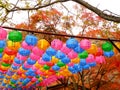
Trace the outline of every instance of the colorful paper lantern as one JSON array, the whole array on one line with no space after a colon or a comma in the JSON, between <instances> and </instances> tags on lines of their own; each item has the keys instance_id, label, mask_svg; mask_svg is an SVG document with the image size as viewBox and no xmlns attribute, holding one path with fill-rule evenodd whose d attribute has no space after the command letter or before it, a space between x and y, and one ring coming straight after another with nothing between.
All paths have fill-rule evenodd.
<instances>
[{"instance_id":1,"label":"colorful paper lantern","mask_svg":"<svg viewBox=\"0 0 120 90\"><path fill-rule=\"evenodd\" d=\"M61 59L65 57L65 54L60 51L58 51L55 56L56 58Z\"/></svg>"},{"instance_id":2,"label":"colorful paper lantern","mask_svg":"<svg viewBox=\"0 0 120 90\"><path fill-rule=\"evenodd\" d=\"M46 70L49 70L51 68L47 65L45 65L42 67Z\"/></svg>"},{"instance_id":3,"label":"colorful paper lantern","mask_svg":"<svg viewBox=\"0 0 120 90\"><path fill-rule=\"evenodd\" d=\"M66 41L66 46L71 49L73 49L77 47L78 46L78 42L75 38L71 38Z\"/></svg>"},{"instance_id":4,"label":"colorful paper lantern","mask_svg":"<svg viewBox=\"0 0 120 90\"><path fill-rule=\"evenodd\" d=\"M21 45L20 46L20 42L13 42L9 40L8 42L7 40L7 47L10 49L14 50L18 50L19 49Z\"/></svg>"},{"instance_id":5,"label":"colorful paper lantern","mask_svg":"<svg viewBox=\"0 0 120 90\"><path fill-rule=\"evenodd\" d=\"M80 47L86 50L90 48L91 47L91 43L88 39L84 39L80 41Z\"/></svg>"},{"instance_id":6,"label":"colorful paper lantern","mask_svg":"<svg viewBox=\"0 0 120 90\"><path fill-rule=\"evenodd\" d=\"M25 42L29 45L33 45L32 46L36 45L38 40L36 36L29 34L31 35L27 35L25 38Z\"/></svg>"},{"instance_id":7,"label":"colorful paper lantern","mask_svg":"<svg viewBox=\"0 0 120 90\"><path fill-rule=\"evenodd\" d=\"M51 56L50 56L45 53L44 53L42 57L42 60L48 62L51 60Z\"/></svg>"},{"instance_id":8,"label":"colorful paper lantern","mask_svg":"<svg viewBox=\"0 0 120 90\"><path fill-rule=\"evenodd\" d=\"M23 56L28 56L30 54L30 50L24 49L25 48L20 48L18 51L19 54Z\"/></svg>"},{"instance_id":9,"label":"colorful paper lantern","mask_svg":"<svg viewBox=\"0 0 120 90\"><path fill-rule=\"evenodd\" d=\"M62 48L63 44L63 42L58 39L54 39L51 43L51 47L57 50L60 50Z\"/></svg>"},{"instance_id":10,"label":"colorful paper lantern","mask_svg":"<svg viewBox=\"0 0 120 90\"><path fill-rule=\"evenodd\" d=\"M9 31L8 39L14 42L20 42L22 39L22 33L18 31L11 31L10 33Z\"/></svg>"},{"instance_id":11,"label":"colorful paper lantern","mask_svg":"<svg viewBox=\"0 0 120 90\"><path fill-rule=\"evenodd\" d=\"M36 45L32 50L33 53L41 57L43 55L44 51L45 50L40 50Z\"/></svg>"},{"instance_id":12,"label":"colorful paper lantern","mask_svg":"<svg viewBox=\"0 0 120 90\"><path fill-rule=\"evenodd\" d=\"M108 52L104 52L104 56L108 57L112 57L114 54L114 52L112 50Z\"/></svg>"},{"instance_id":13,"label":"colorful paper lantern","mask_svg":"<svg viewBox=\"0 0 120 90\"><path fill-rule=\"evenodd\" d=\"M0 27L0 40L5 40L7 36L7 31Z\"/></svg>"},{"instance_id":14,"label":"colorful paper lantern","mask_svg":"<svg viewBox=\"0 0 120 90\"><path fill-rule=\"evenodd\" d=\"M51 47L49 47L46 51L47 54L51 56L54 56L57 52L57 50L56 50Z\"/></svg>"},{"instance_id":15,"label":"colorful paper lantern","mask_svg":"<svg viewBox=\"0 0 120 90\"><path fill-rule=\"evenodd\" d=\"M88 57L88 52L87 51L83 51L83 52L78 54L78 55L80 59L84 59Z\"/></svg>"},{"instance_id":16,"label":"colorful paper lantern","mask_svg":"<svg viewBox=\"0 0 120 90\"><path fill-rule=\"evenodd\" d=\"M0 48L4 48L6 45L6 41L4 40L0 40Z\"/></svg>"},{"instance_id":17,"label":"colorful paper lantern","mask_svg":"<svg viewBox=\"0 0 120 90\"><path fill-rule=\"evenodd\" d=\"M106 42L102 44L102 49L107 52L111 51L113 49L113 45L109 42Z\"/></svg>"},{"instance_id":18,"label":"colorful paper lantern","mask_svg":"<svg viewBox=\"0 0 120 90\"><path fill-rule=\"evenodd\" d=\"M62 67L66 65L62 62L60 60L57 64L57 66Z\"/></svg>"},{"instance_id":19,"label":"colorful paper lantern","mask_svg":"<svg viewBox=\"0 0 120 90\"><path fill-rule=\"evenodd\" d=\"M61 68L59 66L55 65L51 67L53 68L52 69L56 71L57 71Z\"/></svg>"}]
</instances>

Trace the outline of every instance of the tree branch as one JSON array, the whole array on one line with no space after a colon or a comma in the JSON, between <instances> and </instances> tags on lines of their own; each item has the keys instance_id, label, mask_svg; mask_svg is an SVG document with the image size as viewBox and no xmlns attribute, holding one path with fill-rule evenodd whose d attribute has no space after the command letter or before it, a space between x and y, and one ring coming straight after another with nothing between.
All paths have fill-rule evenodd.
<instances>
[{"instance_id":1,"label":"tree branch","mask_svg":"<svg viewBox=\"0 0 120 90\"><path fill-rule=\"evenodd\" d=\"M105 19L105 20L112 21L119 23L120 23L120 17L114 15L110 15L105 13L99 9L93 6L86 2L82 0L71 0L77 3L82 5L95 13L99 16Z\"/></svg>"}]
</instances>

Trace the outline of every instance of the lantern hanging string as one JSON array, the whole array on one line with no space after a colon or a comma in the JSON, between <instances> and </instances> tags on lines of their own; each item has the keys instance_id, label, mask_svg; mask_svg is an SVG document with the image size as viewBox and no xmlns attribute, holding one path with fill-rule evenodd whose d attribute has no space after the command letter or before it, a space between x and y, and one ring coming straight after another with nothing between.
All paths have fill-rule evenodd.
<instances>
[{"instance_id":1,"label":"lantern hanging string","mask_svg":"<svg viewBox=\"0 0 120 90\"><path fill-rule=\"evenodd\" d=\"M96 40L109 41L111 40L112 41L120 42L120 40L116 39L102 38L96 38L90 37L78 36L74 35L64 34L53 33L41 31L37 31L36 29L36 31L34 30L22 29L10 27L4 26L0 26L1 27L7 29L16 30L20 31L24 31L33 33L37 33L50 35L61 36L70 37L79 38L83 38Z\"/></svg>"}]
</instances>

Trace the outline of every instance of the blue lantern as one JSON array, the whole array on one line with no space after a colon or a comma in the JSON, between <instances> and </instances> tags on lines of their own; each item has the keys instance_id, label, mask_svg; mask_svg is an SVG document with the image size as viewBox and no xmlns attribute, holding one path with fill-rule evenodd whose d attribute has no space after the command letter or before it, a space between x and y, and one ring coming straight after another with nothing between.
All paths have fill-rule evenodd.
<instances>
[{"instance_id":1,"label":"blue lantern","mask_svg":"<svg viewBox=\"0 0 120 90\"><path fill-rule=\"evenodd\" d=\"M57 50L56 50L51 47L49 47L46 51L46 53L50 56L54 56L57 52Z\"/></svg>"},{"instance_id":2,"label":"blue lantern","mask_svg":"<svg viewBox=\"0 0 120 90\"><path fill-rule=\"evenodd\" d=\"M72 73L74 74L77 73L77 69L76 71L73 67L68 67L68 70Z\"/></svg>"},{"instance_id":3,"label":"blue lantern","mask_svg":"<svg viewBox=\"0 0 120 90\"><path fill-rule=\"evenodd\" d=\"M106 52L104 50L104 56L108 57L112 57L114 54L115 53L111 50L112 51Z\"/></svg>"},{"instance_id":4,"label":"blue lantern","mask_svg":"<svg viewBox=\"0 0 120 90\"><path fill-rule=\"evenodd\" d=\"M16 70L20 67L18 66L16 66L12 64L11 68L12 67L15 71Z\"/></svg>"},{"instance_id":5,"label":"blue lantern","mask_svg":"<svg viewBox=\"0 0 120 90\"><path fill-rule=\"evenodd\" d=\"M18 80L11 79L10 81L14 83L18 82L16 81Z\"/></svg>"},{"instance_id":6,"label":"blue lantern","mask_svg":"<svg viewBox=\"0 0 120 90\"><path fill-rule=\"evenodd\" d=\"M6 45L6 44L5 40L0 40L0 48L4 48Z\"/></svg>"},{"instance_id":7,"label":"blue lantern","mask_svg":"<svg viewBox=\"0 0 120 90\"><path fill-rule=\"evenodd\" d=\"M92 67L96 66L96 62L93 62L89 63L89 66Z\"/></svg>"},{"instance_id":8,"label":"blue lantern","mask_svg":"<svg viewBox=\"0 0 120 90\"><path fill-rule=\"evenodd\" d=\"M78 72L81 72L82 71L82 67L78 64L74 64L73 68Z\"/></svg>"},{"instance_id":9,"label":"blue lantern","mask_svg":"<svg viewBox=\"0 0 120 90\"><path fill-rule=\"evenodd\" d=\"M31 79L27 78L22 82L23 87L24 86L28 83L29 83Z\"/></svg>"},{"instance_id":10,"label":"blue lantern","mask_svg":"<svg viewBox=\"0 0 120 90\"><path fill-rule=\"evenodd\" d=\"M30 50L27 50L23 48L20 48L18 51L20 55L24 56L28 56L30 54Z\"/></svg>"},{"instance_id":11,"label":"blue lantern","mask_svg":"<svg viewBox=\"0 0 120 90\"><path fill-rule=\"evenodd\" d=\"M32 35L28 35L25 37L25 41L28 45L32 45L32 46L36 45L38 40L36 36Z\"/></svg>"},{"instance_id":12,"label":"blue lantern","mask_svg":"<svg viewBox=\"0 0 120 90\"><path fill-rule=\"evenodd\" d=\"M56 58L61 59L65 57L65 54L63 52L59 51L58 51L55 56Z\"/></svg>"},{"instance_id":13,"label":"blue lantern","mask_svg":"<svg viewBox=\"0 0 120 90\"><path fill-rule=\"evenodd\" d=\"M77 47L78 46L78 42L75 38L71 38L66 41L66 46L69 48L73 49Z\"/></svg>"},{"instance_id":14,"label":"blue lantern","mask_svg":"<svg viewBox=\"0 0 120 90\"><path fill-rule=\"evenodd\" d=\"M81 53L85 50L81 48L79 44L78 45L75 49L74 47L74 51L78 53Z\"/></svg>"},{"instance_id":15,"label":"blue lantern","mask_svg":"<svg viewBox=\"0 0 120 90\"><path fill-rule=\"evenodd\" d=\"M22 64L23 62L23 61L18 59L17 57L16 59L15 57L14 62L18 64Z\"/></svg>"},{"instance_id":16,"label":"blue lantern","mask_svg":"<svg viewBox=\"0 0 120 90\"><path fill-rule=\"evenodd\" d=\"M28 57L27 62L29 65L32 65L36 63L36 61L29 58Z\"/></svg>"},{"instance_id":17,"label":"blue lantern","mask_svg":"<svg viewBox=\"0 0 120 90\"><path fill-rule=\"evenodd\" d=\"M61 62L66 63L64 64L68 64L70 61L70 60L67 56L65 57L62 59L61 58Z\"/></svg>"},{"instance_id":18,"label":"blue lantern","mask_svg":"<svg viewBox=\"0 0 120 90\"><path fill-rule=\"evenodd\" d=\"M55 65L51 67L53 68L52 69L56 71L57 71L61 68L59 66Z\"/></svg>"},{"instance_id":19,"label":"blue lantern","mask_svg":"<svg viewBox=\"0 0 120 90\"><path fill-rule=\"evenodd\" d=\"M80 63L78 63L82 66L86 65L86 59L80 59Z\"/></svg>"},{"instance_id":20,"label":"blue lantern","mask_svg":"<svg viewBox=\"0 0 120 90\"><path fill-rule=\"evenodd\" d=\"M48 62L50 61L52 57L45 53L44 53L42 57L42 60Z\"/></svg>"},{"instance_id":21,"label":"blue lantern","mask_svg":"<svg viewBox=\"0 0 120 90\"><path fill-rule=\"evenodd\" d=\"M89 64L87 64L82 67L84 70L88 70L90 68Z\"/></svg>"},{"instance_id":22,"label":"blue lantern","mask_svg":"<svg viewBox=\"0 0 120 90\"><path fill-rule=\"evenodd\" d=\"M26 68L23 64L22 67L22 69L27 70L30 68Z\"/></svg>"},{"instance_id":23,"label":"blue lantern","mask_svg":"<svg viewBox=\"0 0 120 90\"><path fill-rule=\"evenodd\" d=\"M0 58L2 58L2 53L0 53Z\"/></svg>"}]
</instances>

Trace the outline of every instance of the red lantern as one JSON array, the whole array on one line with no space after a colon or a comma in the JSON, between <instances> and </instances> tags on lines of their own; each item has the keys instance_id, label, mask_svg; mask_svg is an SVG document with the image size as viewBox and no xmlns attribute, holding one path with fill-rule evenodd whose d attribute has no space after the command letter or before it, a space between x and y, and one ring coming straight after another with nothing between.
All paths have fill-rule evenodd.
<instances>
[{"instance_id":1,"label":"red lantern","mask_svg":"<svg viewBox=\"0 0 120 90\"><path fill-rule=\"evenodd\" d=\"M15 50L9 49L7 46L4 50L4 54L5 53L9 55L13 55L17 54L17 51Z\"/></svg>"}]
</instances>

